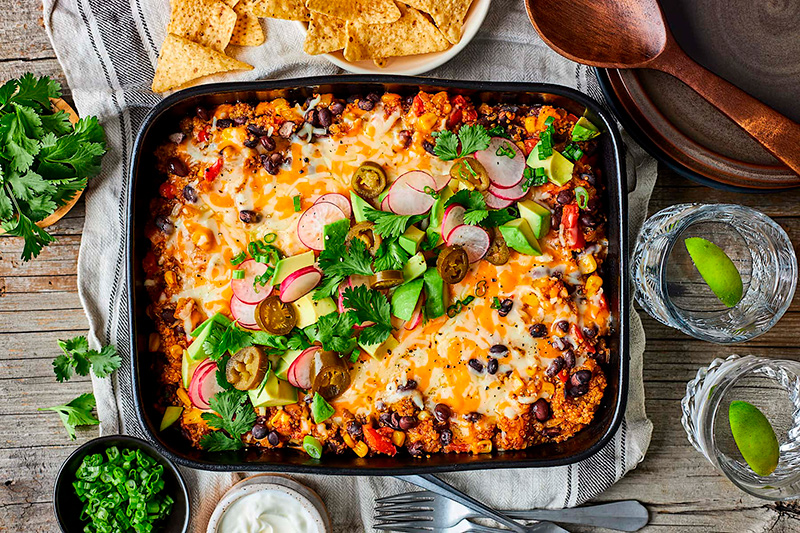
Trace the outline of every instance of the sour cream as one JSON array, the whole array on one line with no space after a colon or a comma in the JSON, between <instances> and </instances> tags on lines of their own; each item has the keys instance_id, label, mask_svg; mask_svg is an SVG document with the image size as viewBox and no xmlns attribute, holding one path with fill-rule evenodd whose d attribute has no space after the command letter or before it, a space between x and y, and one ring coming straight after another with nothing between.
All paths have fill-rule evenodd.
<instances>
[{"instance_id":1,"label":"sour cream","mask_svg":"<svg viewBox=\"0 0 800 533\"><path fill-rule=\"evenodd\" d=\"M242 497L235 501L224 513L217 529L217 533L319 533L319 529L308 510L303 507L299 501L287 494L276 490L261 490Z\"/></svg>"}]
</instances>

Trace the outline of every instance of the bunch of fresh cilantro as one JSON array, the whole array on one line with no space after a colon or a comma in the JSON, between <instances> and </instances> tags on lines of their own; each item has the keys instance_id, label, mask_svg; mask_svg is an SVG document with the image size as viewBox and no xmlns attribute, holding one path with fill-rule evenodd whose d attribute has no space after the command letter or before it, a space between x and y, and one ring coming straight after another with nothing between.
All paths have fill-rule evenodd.
<instances>
[{"instance_id":1,"label":"bunch of fresh cilantro","mask_svg":"<svg viewBox=\"0 0 800 533\"><path fill-rule=\"evenodd\" d=\"M82 118L73 127L65 111L53 112L50 99L61 97L61 88L57 82L46 77L37 78L29 73L18 79L11 80L0 86L0 226L7 234L24 238L22 259L26 261L37 256L44 246L55 240L52 235L35 225L73 198L75 194L86 186L88 178L99 173L101 156L106 152L104 132L96 117Z\"/></svg>"}]
</instances>

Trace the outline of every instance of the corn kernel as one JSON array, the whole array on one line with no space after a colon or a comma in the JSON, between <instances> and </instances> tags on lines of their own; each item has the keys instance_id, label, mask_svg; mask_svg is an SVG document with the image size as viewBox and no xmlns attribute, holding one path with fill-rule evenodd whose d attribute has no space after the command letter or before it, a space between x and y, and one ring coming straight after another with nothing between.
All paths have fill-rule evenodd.
<instances>
[{"instance_id":1,"label":"corn kernel","mask_svg":"<svg viewBox=\"0 0 800 533\"><path fill-rule=\"evenodd\" d=\"M597 274L593 274L587 279L585 288L587 296L592 296L598 292L601 287L603 283L602 277L601 279Z\"/></svg>"},{"instance_id":2,"label":"corn kernel","mask_svg":"<svg viewBox=\"0 0 800 533\"><path fill-rule=\"evenodd\" d=\"M530 377L533 377L538 372L532 367L528 366L525 370L527 375Z\"/></svg>"},{"instance_id":3,"label":"corn kernel","mask_svg":"<svg viewBox=\"0 0 800 533\"><path fill-rule=\"evenodd\" d=\"M353 449L357 456L362 457L362 458L366 456L369 450L367 446L363 441L359 441Z\"/></svg>"},{"instance_id":4,"label":"corn kernel","mask_svg":"<svg viewBox=\"0 0 800 533\"><path fill-rule=\"evenodd\" d=\"M207 425L205 421L202 419L202 415L203 411L199 409L194 408L190 408L185 410L184 409L183 420L186 424Z\"/></svg>"},{"instance_id":5,"label":"corn kernel","mask_svg":"<svg viewBox=\"0 0 800 533\"><path fill-rule=\"evenodd\" d=\"M438 120L438 116L433 113L424 113L418 120L418 126L421 131L426 132L431 131L434 126Z\"/></svg>"},{"instance_id":6,"label":"corn kernel","mask_svg":"<svg viewBox=\"0 0 800 533\"><path fill-rule=\"evenodd\" d=\"M150 333L148 340L148 348L150 352L157 352L161 345L161 336L157 333Z\"/></svg>"},{"instance_id":7,"label":"corn kernel","mask_svg":"<svg viewBox=\"0 0 800 533\"><path fill-rule=\"evenodd\" d=\"M555 387L552 383L548 382L543 382L541 386L541 390L542 396L551 396L553 395L555 391Z\"/></svg>"},{"instance_id":8,"label":"corn kernel","mask_svg":"<svg viewBox=\"0 0 800 533\"><path fill-rule=\"evenodd\" d=\"M182 357L183 351L184 350L181 346L176 344L169 347L169 353L171 357L176 358Z\"/></svg>"},{"instance_id":9,"label":"corn kernel","mask_svg":"<svg viewBox=\"0 0 800 533\"><path fill-rule=\"evenodd\" d=\"M169 286L174 286L176 282L176 277L173 271L168 271L164 273L164 277L166 282Z\"/></svg>"},{"instance_id":10,"label":"corn kernel","mask_svg":"<svg viewBox=\"0 0 800 533\"><path fill-rule=\"evenodd\" d=\"M423 421L427 420L430 416L430 414L426 411L421 411L417 416L417 417L419 421Z\"/></svg>"},{"instance_id":11,"label":"corn kernel","mask_svg":"<svg viewBox=\"0 0 800 533\"><path fill-rule=\"evenodd\" d=\"M391 439L394 444L399 447L402 446L405 441L406 436L404 432L400 431L393 431Z\"/></svg>"},{"instance_id":12,"label":"corn kernel","mask_svg":"<svg viewBox=\"0 0 800 533\"><path fill-rule=\"evenodd\" d=\"M530 116L525 118L524 122L524 126L527 133L531 134L537 131L536 127L537 121L536 117Z\"/></svg>"},{"instance_id":13,"label":"corn kernel","mask_svg":"<svg viewBox=\"0 0 800 533\"><path fill-rule=\"evenodd\" d=\"M270 421L271 426L275 426L280 420L281 415L283 414L283 410L279 409L275 414Z\"/></svg>"},{"instance_id":14,"label":"corn kernel","mask_svg":"<svg viewBox=\"0 0 800 533\"><path fill-rule=\"evenodd\" d=\"M341 434L344 441L350 448L354 448L356 445L355 441L352 438L348 433L345 432Z\"/></svg>"},{"instance_id":15,"label":"corn kernel","mask_svg":"<svg viewBox=\"0 0 800 533\"><path fill-rule=\"evenodd\" d=\"M493 445L492 441L488 439L482 440L476 443L475 449L476 453L489 453L492 451Z\"/></svg>"},{"instance_id":16,"label":"corn kernel","mask_svg":"<svg viewBox=\"0 0 800 533\"><path fill-rule=\"evenodd\" d=\"M255 407L256 414L259 416L265 416L266 414L266 408L264 407L257 407L256 409Z\"/></svg>"},{"instance_id":17,"label":"corn kernel","mask_svg":"<svg viewBox=\"0 0 800 533\"><path fill-rule=\"evenodd\" d=\"M188 407L192 405L192 403L190 399L186 390L182 388L178 388L180 389L177 389L176 394L183 404Z\"/></svg>"},{"instance_id":18,"label":"corn kernel","mask_svg":"<svg viewBox=\"0 0 800 533\"><path fill-rule=\"evenodd\" d=\"M597 264L595 259L592 254L587 254L580 257L578 261L579 269L582 274L590 274L594 272L597 268Z\"/></svg>"}]
</instances>

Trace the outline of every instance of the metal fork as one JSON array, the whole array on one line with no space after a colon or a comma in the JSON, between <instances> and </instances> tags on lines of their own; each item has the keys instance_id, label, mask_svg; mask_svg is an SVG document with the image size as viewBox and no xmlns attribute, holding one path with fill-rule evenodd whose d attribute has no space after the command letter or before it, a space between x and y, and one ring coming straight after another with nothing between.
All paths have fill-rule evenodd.
<instances>
[{"instance_id":1,"label":"metal fork","mask_svg":"<svg viewBox=\"0 0 800 533\"><path fill-rule=\"evenodd\" d=\"M437 528L425 525L421 522L414 522L398 523L398 525L384 526L379 525L373 526L377 529L385 529L400 533L443 533L508 533L509 529L503 529L476 524L468 520L464 520L451 527ZM527 529L528 532L543 533L569 533L563 529L549 522L544 522Z\"/></svg>"},{"instance_id":2,"label":"metal fork","mask_svg":"<svg viewBox=\"0 0 800 533\"><path fill-rule=\"evenodd\" d=\"M410 524L420 524L428 528L446 528L457 525L464 519L478 517L482 515L451 499L428 491L418 491L376 499L375 519L384 522L375 528L392 529ZM648 523L648 513L646 508L638 502L631 500L569 509L547 510L498 511L510 518L526 520L547 520L555 522L595 526L626 531L636 531Z\"/></svg>"}]
</instances>

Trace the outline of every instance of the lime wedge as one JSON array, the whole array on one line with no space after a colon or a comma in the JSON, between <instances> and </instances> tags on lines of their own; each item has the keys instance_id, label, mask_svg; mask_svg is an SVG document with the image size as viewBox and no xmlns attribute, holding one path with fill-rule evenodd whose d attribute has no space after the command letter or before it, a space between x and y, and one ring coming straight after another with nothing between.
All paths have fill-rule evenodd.
<instances>
[{"instance_id":1,"label":"lime wedge","mask_svg":"<svg viewBox=\"0 0 800 533\"><path fill-rule=\"evenodd\" d=\"M720 247L705 239L697 237L685 238L685 246L695 266L706 283L722 303L728 307L733 307L741 300L743 293L743 285L740 273L732 261Z\"/></svg>"},{"instance_id":2,"label":"lime wedge","mask_svg":"<svg viewBox=\"0 0 800 533\"><path fill-rule=\"evenodd\" d=\"M772 473L777 467L779 456L779 445L773 429L769 421L759 409L751 404L743 401L732 401L729 407L729 421L734 440L742 456L755 473L761 476L766 476Z\"/></svg>"}]
</instances>

